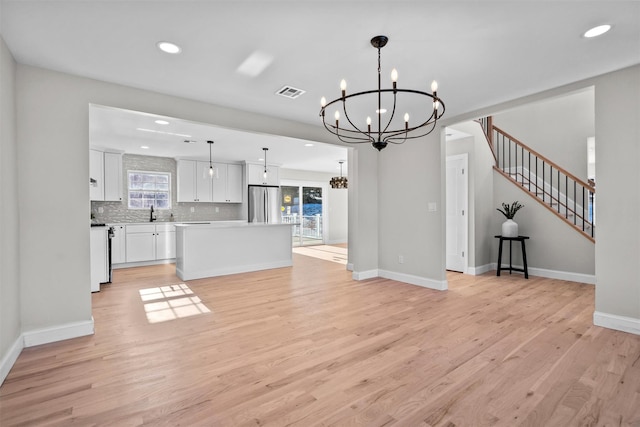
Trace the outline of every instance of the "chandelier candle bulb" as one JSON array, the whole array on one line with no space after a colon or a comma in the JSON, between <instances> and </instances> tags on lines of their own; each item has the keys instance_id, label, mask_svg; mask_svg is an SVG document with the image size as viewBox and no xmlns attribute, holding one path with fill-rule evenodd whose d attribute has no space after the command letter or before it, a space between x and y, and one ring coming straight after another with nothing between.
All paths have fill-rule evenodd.
<instances>
[{"instance_id":1,"label":"chandelier candle bulb","mask_svg":"<svg viewBox=\"0 0 640 427\"><path fill-rule=\"evenodd\" d=\"M345 97L347 85L346 80L342 79L340 85L341 90L343 99Z\"/></svg>"},{"instance_id":2,"label":"chandelier candle bulb","mask_svg":"<svg viewBox=\"0 0 640 427\"><path fill-rule=\"evenodd\" d=\"M320 101L321 105L322 108L323 106L323 109L326 105L326 98L324 97L322 97Z\"/></svg>"},{"instance_id":3,"label":"chandelier candle bulb","mask_svg":"<svg viewBox=\"0 0 640 427\"><path fill-rule=\"evenodd\" d=\"M367 117L366 124L367 122L368 130L369 135L371 132L371 118L369 117Z\"/></svg>"},{"instance_id":4,"label":"chandelier candle bulb","mask_svg":"<svg viewBox=\"0 0 640 427\"><path fill-rule=\"evenodd\" d=\"M436 81L434 79L431 84L431 90L435 97L438 87L438 85Z\"/></svg>"}]
</instances>

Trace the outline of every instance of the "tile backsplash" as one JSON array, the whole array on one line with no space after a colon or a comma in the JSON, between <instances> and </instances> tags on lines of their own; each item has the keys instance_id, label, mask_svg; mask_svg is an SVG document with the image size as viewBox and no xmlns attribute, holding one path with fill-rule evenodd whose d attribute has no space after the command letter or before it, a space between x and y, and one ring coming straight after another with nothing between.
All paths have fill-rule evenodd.
<instances>
[{"instance_id":1,"label":"tile backsplash","mask_svg":"<svg viewBox=\"0 0 640 427\"><path fill-rule=\"evenodd\" d=\"M244 204L210 203L185 203L176 201L177 193L177 179L176 175L177 165L176 160L172 158L123 154L123 187L122 191L123 197L123 202L113 202L91 201L91 212L95 217L95 222L112 223L149 222L150 211L146 209L128 209L127 192L127 178L129 170L161 172L169 172L171 176L171 188L172 208L164 210L155 210L154 214L158 221L169 221L172 213L176 222L185 221L236 220L243 218ZM195 212L190 212L193 207ZM102 208L102 212L98 211Z\"/></svg>"}]
</instances>

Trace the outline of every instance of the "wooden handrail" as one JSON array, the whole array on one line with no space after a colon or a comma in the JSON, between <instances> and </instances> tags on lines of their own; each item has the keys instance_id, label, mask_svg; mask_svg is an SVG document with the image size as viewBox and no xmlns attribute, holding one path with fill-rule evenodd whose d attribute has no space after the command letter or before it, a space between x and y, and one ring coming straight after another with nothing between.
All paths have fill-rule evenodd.
<instances>
[{"instance_id":1,"label":"wooden handrail","mask_svg":"<svg viewBox=\"0 0 640 427\"><path fill-rule=\"evenodd\" d=\"M537 202L543 206L548 210L561 219L566 222L576 230L583 236L593 243L595 243L595 238L587 233L583 230L576 224L569 222L565 216L558 212L549 205L537 197L533 197ZM496 172L502 175L509 180L514 182L510 176L505 172L497 166L494 165L493 167ZM526 193L530 194L530 191L526 189L522 185L518 185L519 188ZM592 228L593 224L589 223Z\"/></svg>"},{"instance_id":2,"label":"wooden handrail","mask_svg":"<svg viewBox=\"0 0 640 427\"><path fill-rule=\"evenodd\" d=\"M565 169L530 147L520 141L516 138L496 126L494 126L491 128L495 130L499 133L502 134L514 142L518 145L521 146L527 150L532 154L541 159L548 164L554 167L554 169L558 170L562 173L583 186L589 189L593 193L595 193L595 187L589 183L587 183L582 180L569 172Z\"/></svg>"}]
</instances>

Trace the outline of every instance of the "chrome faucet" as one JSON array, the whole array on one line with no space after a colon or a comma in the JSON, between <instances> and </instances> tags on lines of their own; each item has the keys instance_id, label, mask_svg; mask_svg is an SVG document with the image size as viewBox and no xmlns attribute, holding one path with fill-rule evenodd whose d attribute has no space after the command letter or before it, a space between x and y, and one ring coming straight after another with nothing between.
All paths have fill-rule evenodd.
<instances>
[{"instance_id":1,"label":"chrome faucet","mask_svg":"<svg viewBox=\"0 0 640 427\"><path fill-rule=\"evenodd\" d=\"M156 217L154 215L154 211L153 204L150 209L150 222L152 222L156 220Z\"/></svg>"}]
</instances>

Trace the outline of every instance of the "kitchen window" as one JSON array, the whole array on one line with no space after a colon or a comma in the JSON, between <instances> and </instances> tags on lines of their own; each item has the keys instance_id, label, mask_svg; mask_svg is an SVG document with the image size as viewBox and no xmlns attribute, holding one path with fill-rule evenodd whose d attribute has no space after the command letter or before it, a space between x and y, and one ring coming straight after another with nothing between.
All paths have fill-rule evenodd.
<instances>
[{"instance_id":1,"label":"kitchen window","mask_svg":"<svg viewBox=\"0 0 640 427\"><path fill-rule=\"evenodd\" d=\"M171 184L171 173L138 171L128 171L128 205L129 209L148 209L152 206L157 209L171 209L171 196L170 192Z\"/></svg>"}]
</instances>

